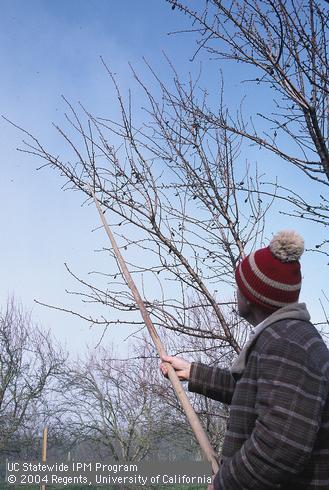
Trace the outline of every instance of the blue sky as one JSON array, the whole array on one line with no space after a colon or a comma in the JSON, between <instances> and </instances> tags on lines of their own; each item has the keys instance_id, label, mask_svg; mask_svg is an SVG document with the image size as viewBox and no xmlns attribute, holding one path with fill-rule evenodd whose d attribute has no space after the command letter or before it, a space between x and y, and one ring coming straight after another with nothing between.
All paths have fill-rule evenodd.
<instances>
[{"instance_id":1,"label":"blue sky","mask_svg":"<svg viewBox=\"0 0 329 490\"><path fill-rule=\"evenodd\" d=\"M164 62L162 51L166 52L184 76L199 69L200 57L194 64L188 61L194 51L193 35L167 36L168 32L181 29L189 25L187 19L161 0L127 0L120 2L112 0L28 0L0 0L0 70L1 74L0 113L37 135L43 143L61 151L60 142L51 124L63 122L64 104L61 98L62 94L74 103L80 101L95 114L116 116L116 110L113 101L113 93L100 60L101 55L117 74L123 93L134 85L128 63L132 63L146 81L152 80L142 60L144 55L165 81L168 76L168 68ZM0 247L1 266L0 301L4 305L8 293L14 293L28 309L33 308L34 318L48 328L74 352L80 351L86 343L92 344L100 339L96 330L89 331L86 324L69 316L34 305L35 298L49 303L88 310L88 306L82 307L76 298L65 294L65 290L75 286L65 270L64 261L75 271L83 275L97 266L105 267L104 258L92 252L100 246L100 234L90 232L99 223L94 209L81 207L82 197L76 193L62 191L63 180L54 172L48 169L35 171L41 163L15 150L21 145L22 135L1 119L0 123L1 173L0 215L2 232ZM241 68L222 64L229 103L234 106L249 89L239 82ZM322 261L305 256L305 277L310 285L314 276L318 277L319 290L326 285ZM215 99L218 87L219 64L203 61L203 79ZM265 104L264 99L252 90L245 102L246 110L257 110L257 104ZM299 222L295 228L307 236L313 229ZM317 296L312 295L310 303L315 317L319 308ZM274 232L282 226L277 217L273 217ZM284 223L284 228L294 226L292 221L287 219ZM313 186L308 186L310 195L314 194ZM305 300L312 286L305 289ZM113 338L118 341L121 335L117 332ZM106 340L111 341L112 332ZM279 169L285 168L276 162Z\"/></svg>"}]
</instances>

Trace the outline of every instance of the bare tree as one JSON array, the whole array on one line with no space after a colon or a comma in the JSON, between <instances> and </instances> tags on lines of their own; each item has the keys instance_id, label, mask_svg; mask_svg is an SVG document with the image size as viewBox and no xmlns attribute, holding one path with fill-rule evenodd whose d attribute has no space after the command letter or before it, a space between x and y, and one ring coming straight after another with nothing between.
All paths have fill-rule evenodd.
<instances>
[{"instance_id":1,"label":"bare tree","mask_svg":"<svg viewBox=\"0 0 329 490\"><path fill-rule=\"evenodd\" d=\"M248 66L249 82L254 84L256 90L261 86L266 87L269 98L274 97L273 112L260 112L247 119L242 113L235 119L227 112L216 112L213 107L202 105L196 106L188 97L180 95L177 105L201 121L205 121L232 134L240 136L251 143L270 152L295 167L318 184L318 191L312 203L300 189L291 188L284 182L268 184L276 189L277 196L292 205L291 215L325 225L329 225L329 201L326 195L329 182L329 89L328 27L329 15L328 2L309 0L305 2L299 1L264 0L260 1L236 0L224 1L212 0L200 2L196 8L187 2L167 0L169 4L191 17L192 31L197 35L197 46L194 56L204 49L214 60L228 60ZM327 238L317 241L314 250L326 253Z\"/></svg>"},{"instance_id":2,"label":"bare tree","mask_svg":"<svg viewBox=\"0 0 329 490\"><path fill-rule=\"evenodd\" d=\"M154 453L165 438L169 439L173 431L168 421L170 418L164 407L160 405L153 389L155 377L159 376L157 370L151 370L149 356L143 356L133 360L120 361L113 359L113 353L100 347L96 351L90 353L85 361L74 362L65 377L64 391L62 397L64 406L66 410L66 422L70 427L76 445L85 441L92 444L99 451L99 455L106 458L110 457L117 461L139 461Z\"/></svg>"},{"instance_id":3,"label":"bare tree","mask_svg":"<svg viewBox=\"0 0 329 490\"><path fill-rule=\"evenodd\" d=\"M23 309L14 299L10 298L5 309L0 314L0 452L9 452L11 448L16 451L15 441L22 437L35 422L34 416L35 410L43 410L44 406L43 401L49 392L51 387L52 381L59 373L65 360L64 354L51 338L49 332L44 331L33 323L30 314L26 313Z\"/></svg>"},{"instance_id":4,"label":"bare tree","mask_svg":"<svg viewBox=\"0 0 329 490\"><path fill-rule=\"evenodd\" d=\"M177 99L153 72L154 80L161 93L161 104L134 72L136 83L141 88L148 103L147 116L149 121L139 125L130 99L125 104L115 79L104 63L115 90L122 117L120 122L94 116L80 106L80 113L68 101L67 128L56 127L68 145L69 153L68 158L53 155L33 136L25 131L29 138L25 151L44 160L45 164L58 170L65 177L67 187L81 190L90 202L90 184L94 188L122 247L132 272L137 278L155 325L165 325L168 329L191 336L215 339L239 353L241 343L236 326L227 321L233 304L232 289L237 261L243 256L245 246L250 247L262 240L264 217L272 200L260 200L258 193L258 178L249 174L248 168L235 168L234 164L239 158L240 138L206 120L201 123L198 116L176 103ZM107 312L97 318L73 312L91 323L104 326L123 323L134 324L139 329L142 325L135 313L136 307L114 264L111 273L97 272L97 283L80 278L68 268L70 272L85 289L79 292L85 301L102 304ZM205 94L191 81L184 86L174 73L173 85L178 94L184 92L197 109L200 98L205 100ZM213 320L207 325L194 324L193 311L196 307L206 309ZM217 293L221 286L222 296Z\"/></svg>"}]
</instances>

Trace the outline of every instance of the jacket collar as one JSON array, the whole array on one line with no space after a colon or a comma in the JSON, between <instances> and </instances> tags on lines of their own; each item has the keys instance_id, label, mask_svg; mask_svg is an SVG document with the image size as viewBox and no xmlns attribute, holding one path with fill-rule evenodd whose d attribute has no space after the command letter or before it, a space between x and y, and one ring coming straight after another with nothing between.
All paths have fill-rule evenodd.
<instances>
[{"instance_id":1,"label":"jacket collar","mask_svg":"<svg viewBox=\"0 0 329 490\"><path fill-rule=\"evenodd\" d=\"M245 368L248 354L256 340L264 329L278 321L286 319L296 319L304 321L310 321L310 315L306 307L305 303L292 303L275 311L263 321L255 327L254 332L250 334L249 338L245 345L233 363L230 370L232 374L241 374Z\"/></svg>"}]
</instances>

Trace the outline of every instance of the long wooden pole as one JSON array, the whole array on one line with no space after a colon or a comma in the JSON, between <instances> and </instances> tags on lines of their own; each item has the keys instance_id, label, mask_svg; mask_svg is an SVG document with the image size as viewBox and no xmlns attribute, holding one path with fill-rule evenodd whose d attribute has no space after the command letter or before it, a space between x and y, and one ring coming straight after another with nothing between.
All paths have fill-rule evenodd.
<instances>
[{"instance_id":1,"label":"long wooden pole","mask_svg":"<svg viewBox=\"0 0 329 490\"><path fill-rule=\"evenodd\" d=\"M127 284L131 291L155 346L160 357L162 359L166 352L150 317L143 301L135 284L119 249L96 196L91 188L91 192L104 228L110 240L112 247L117 259L122 273L125 279ZM203 451L206 458L211 464L213 472L217 474L219 467L216 454L210 443L206 433L203 428L198 417L195 412L174 369L170 363L166 363L169 379L183 408L197 440Z\"/></svg>"}]
</instances>

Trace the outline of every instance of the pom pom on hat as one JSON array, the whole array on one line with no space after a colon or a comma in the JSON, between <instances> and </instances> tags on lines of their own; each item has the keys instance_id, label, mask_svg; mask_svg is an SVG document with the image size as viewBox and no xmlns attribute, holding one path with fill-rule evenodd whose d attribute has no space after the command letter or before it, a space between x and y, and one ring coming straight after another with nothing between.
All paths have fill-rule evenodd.
<instances>
[{"instance_id":1,"label":"pom pom on hat","mask_svg":"<svg viewBox=\"0 0 329 490\"><path fill-rule=\"evenodd\" d=\"M282 262L293 262L299 260L304 251L304 241L302 237L295 232L287 230L278 232L272 239L269 245L269 247L274 256Z\"/></svg>"},{"instance_id":2,"label":"pom pom on hat","mask_svg":"<svg viewBox=\"0 0 329 490\"><path fill-rule=\"evenodd\" d=\"M241 292L250 302L272 311L298 301L301 287L301 273L299 260L304 250L304 240L295 231L281 231L274 236L268 247L257 250L253 252L243 259L237 267L235 273L236 283Z\"/></svg>"}]
</instances>

